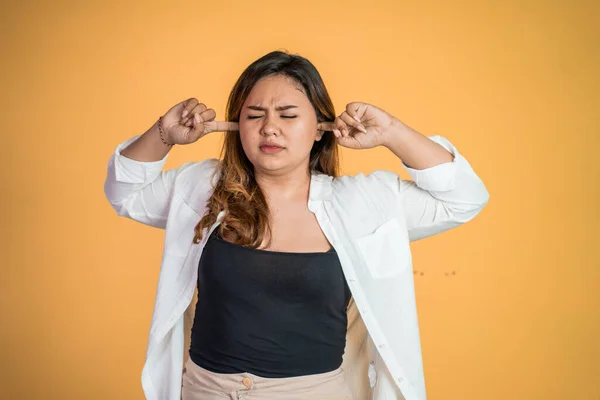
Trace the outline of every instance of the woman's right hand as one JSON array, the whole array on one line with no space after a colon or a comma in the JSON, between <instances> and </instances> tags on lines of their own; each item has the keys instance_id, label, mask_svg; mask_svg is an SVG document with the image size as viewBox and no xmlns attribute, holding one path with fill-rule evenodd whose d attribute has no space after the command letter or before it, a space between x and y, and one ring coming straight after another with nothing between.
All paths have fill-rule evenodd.
<instances>
[{"instance_id":1,"label":"woman's right hand","mask_svg":"<svg viewBox=\"0 0 600 400\"><path fill-rule=\"evenodd\" d=\"M198 102L197 98L190 98L172 107L162 118L162 123L165 139L168 143L181 145L194 143L200 138L211 132L218 131L239 131L239 125L235 122L228 122L214 121L216 114L214 110L208 108L203 104Z\"/></svg>"}]
</instances>

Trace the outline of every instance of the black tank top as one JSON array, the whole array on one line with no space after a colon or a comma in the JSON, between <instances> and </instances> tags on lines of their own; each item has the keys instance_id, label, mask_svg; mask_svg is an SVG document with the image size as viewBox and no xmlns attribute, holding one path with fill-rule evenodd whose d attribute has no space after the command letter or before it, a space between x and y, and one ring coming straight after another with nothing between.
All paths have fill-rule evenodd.
<instances>
[{"instance_id":1,"label":"black tank top","mask_svg":"<svg viewBox=\"0 0 600 400\"><path fill-rule=\"evenodd\" d=\"M328 252L306 253L279 252L250 248L226 241L220 237L215 229L205 244L198 268L198 296L191 338L190 357L195 364L217 373L232 373L249 372L262 377L281 378L328 372L341 366L346 342L347 316L346 311L351 295L336 252L332 247Z\"/></svg>"}]
</instances>

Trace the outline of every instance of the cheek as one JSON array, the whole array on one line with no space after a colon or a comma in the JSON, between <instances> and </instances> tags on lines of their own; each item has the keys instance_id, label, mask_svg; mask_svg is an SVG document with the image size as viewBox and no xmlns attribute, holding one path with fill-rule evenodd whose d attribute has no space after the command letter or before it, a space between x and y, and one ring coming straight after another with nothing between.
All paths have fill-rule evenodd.
<instances>
[{"instance_id":1,"label":"cheek","mask_svg":"<svg viewBox=\"0 0 600 400\"><path fill-rule=\"evenodd\" d=\"M297 137L306 136L312 130L312 125L310 119L306 118L298 118L296 119L292 119L282 126L284 126L284 131Z\"/></svg>"},{"instance_id":2,"label":"cheek","mask_svg":"<svg viewBox=\"0 0 600 400\"><path fill-rule=\"evenodd\" d=\"M244 135L245 134L250 133L254 130L251 123L250 124L248 120L243 120L239 122L239 124L240 134Z\"/></svg>"},{"instance_id":3,"label":"cheek","mask_svg":"<svg viewBox=\"0 0 600 400\"><path fill-rule=\"evenodd\" d=\"M294 135L297 139L296 140L304 143L310 147L313 143L316 136L316 129L310 121L303 121L303 122L298 124L298 125L294 131Z\"/></svg>"},{"instance_id":4,"label":"cheek","mask_svg":"<svg viewBox=\"0 0 600 400\"><path fill-rule=\"evenodd\" d=\"M239 133L242 144L248 144L249 142L258 140L260 137L259 131L257 127L250 123L239 123Z\"/></svg>"}]
</instances>

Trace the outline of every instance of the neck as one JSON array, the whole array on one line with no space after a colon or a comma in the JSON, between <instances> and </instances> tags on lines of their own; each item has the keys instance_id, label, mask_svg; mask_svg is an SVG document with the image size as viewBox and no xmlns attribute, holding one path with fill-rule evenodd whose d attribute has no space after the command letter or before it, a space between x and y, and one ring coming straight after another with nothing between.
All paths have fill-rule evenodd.
<instances>
[{"instance_id":1,"label":"neck","mask_svg":"<svg viewBox=\"0 0 600 400\"><path fill-rule=\"evenodd\" d=\"M268 199L290 201L296 199L300 199L307 202L308 198L311 176L306 168L299 168L293 171L282 174L274 174L255 170L255 178L260 188Z\"/></svg>"}]
</instances>

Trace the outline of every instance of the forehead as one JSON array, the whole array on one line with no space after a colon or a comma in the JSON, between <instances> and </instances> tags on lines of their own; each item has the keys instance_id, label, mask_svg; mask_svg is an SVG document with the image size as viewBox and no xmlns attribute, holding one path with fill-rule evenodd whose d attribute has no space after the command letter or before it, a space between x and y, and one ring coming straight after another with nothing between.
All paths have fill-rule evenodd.
<instances>
[{"instance_id":1,"label":"forehead","mask_svg":"<svg viewBox=\"0 0 600 400\"><path fill-rule=\"evenodd\" d=\"M304 93L301 84L286 76L276 75L278 76L268 76L259 80L253 87L246 100L246 105L277 105L281 103L290 104L294 104L300 106L309 104L308 99Z\"/></svg>"}]
</instances>

